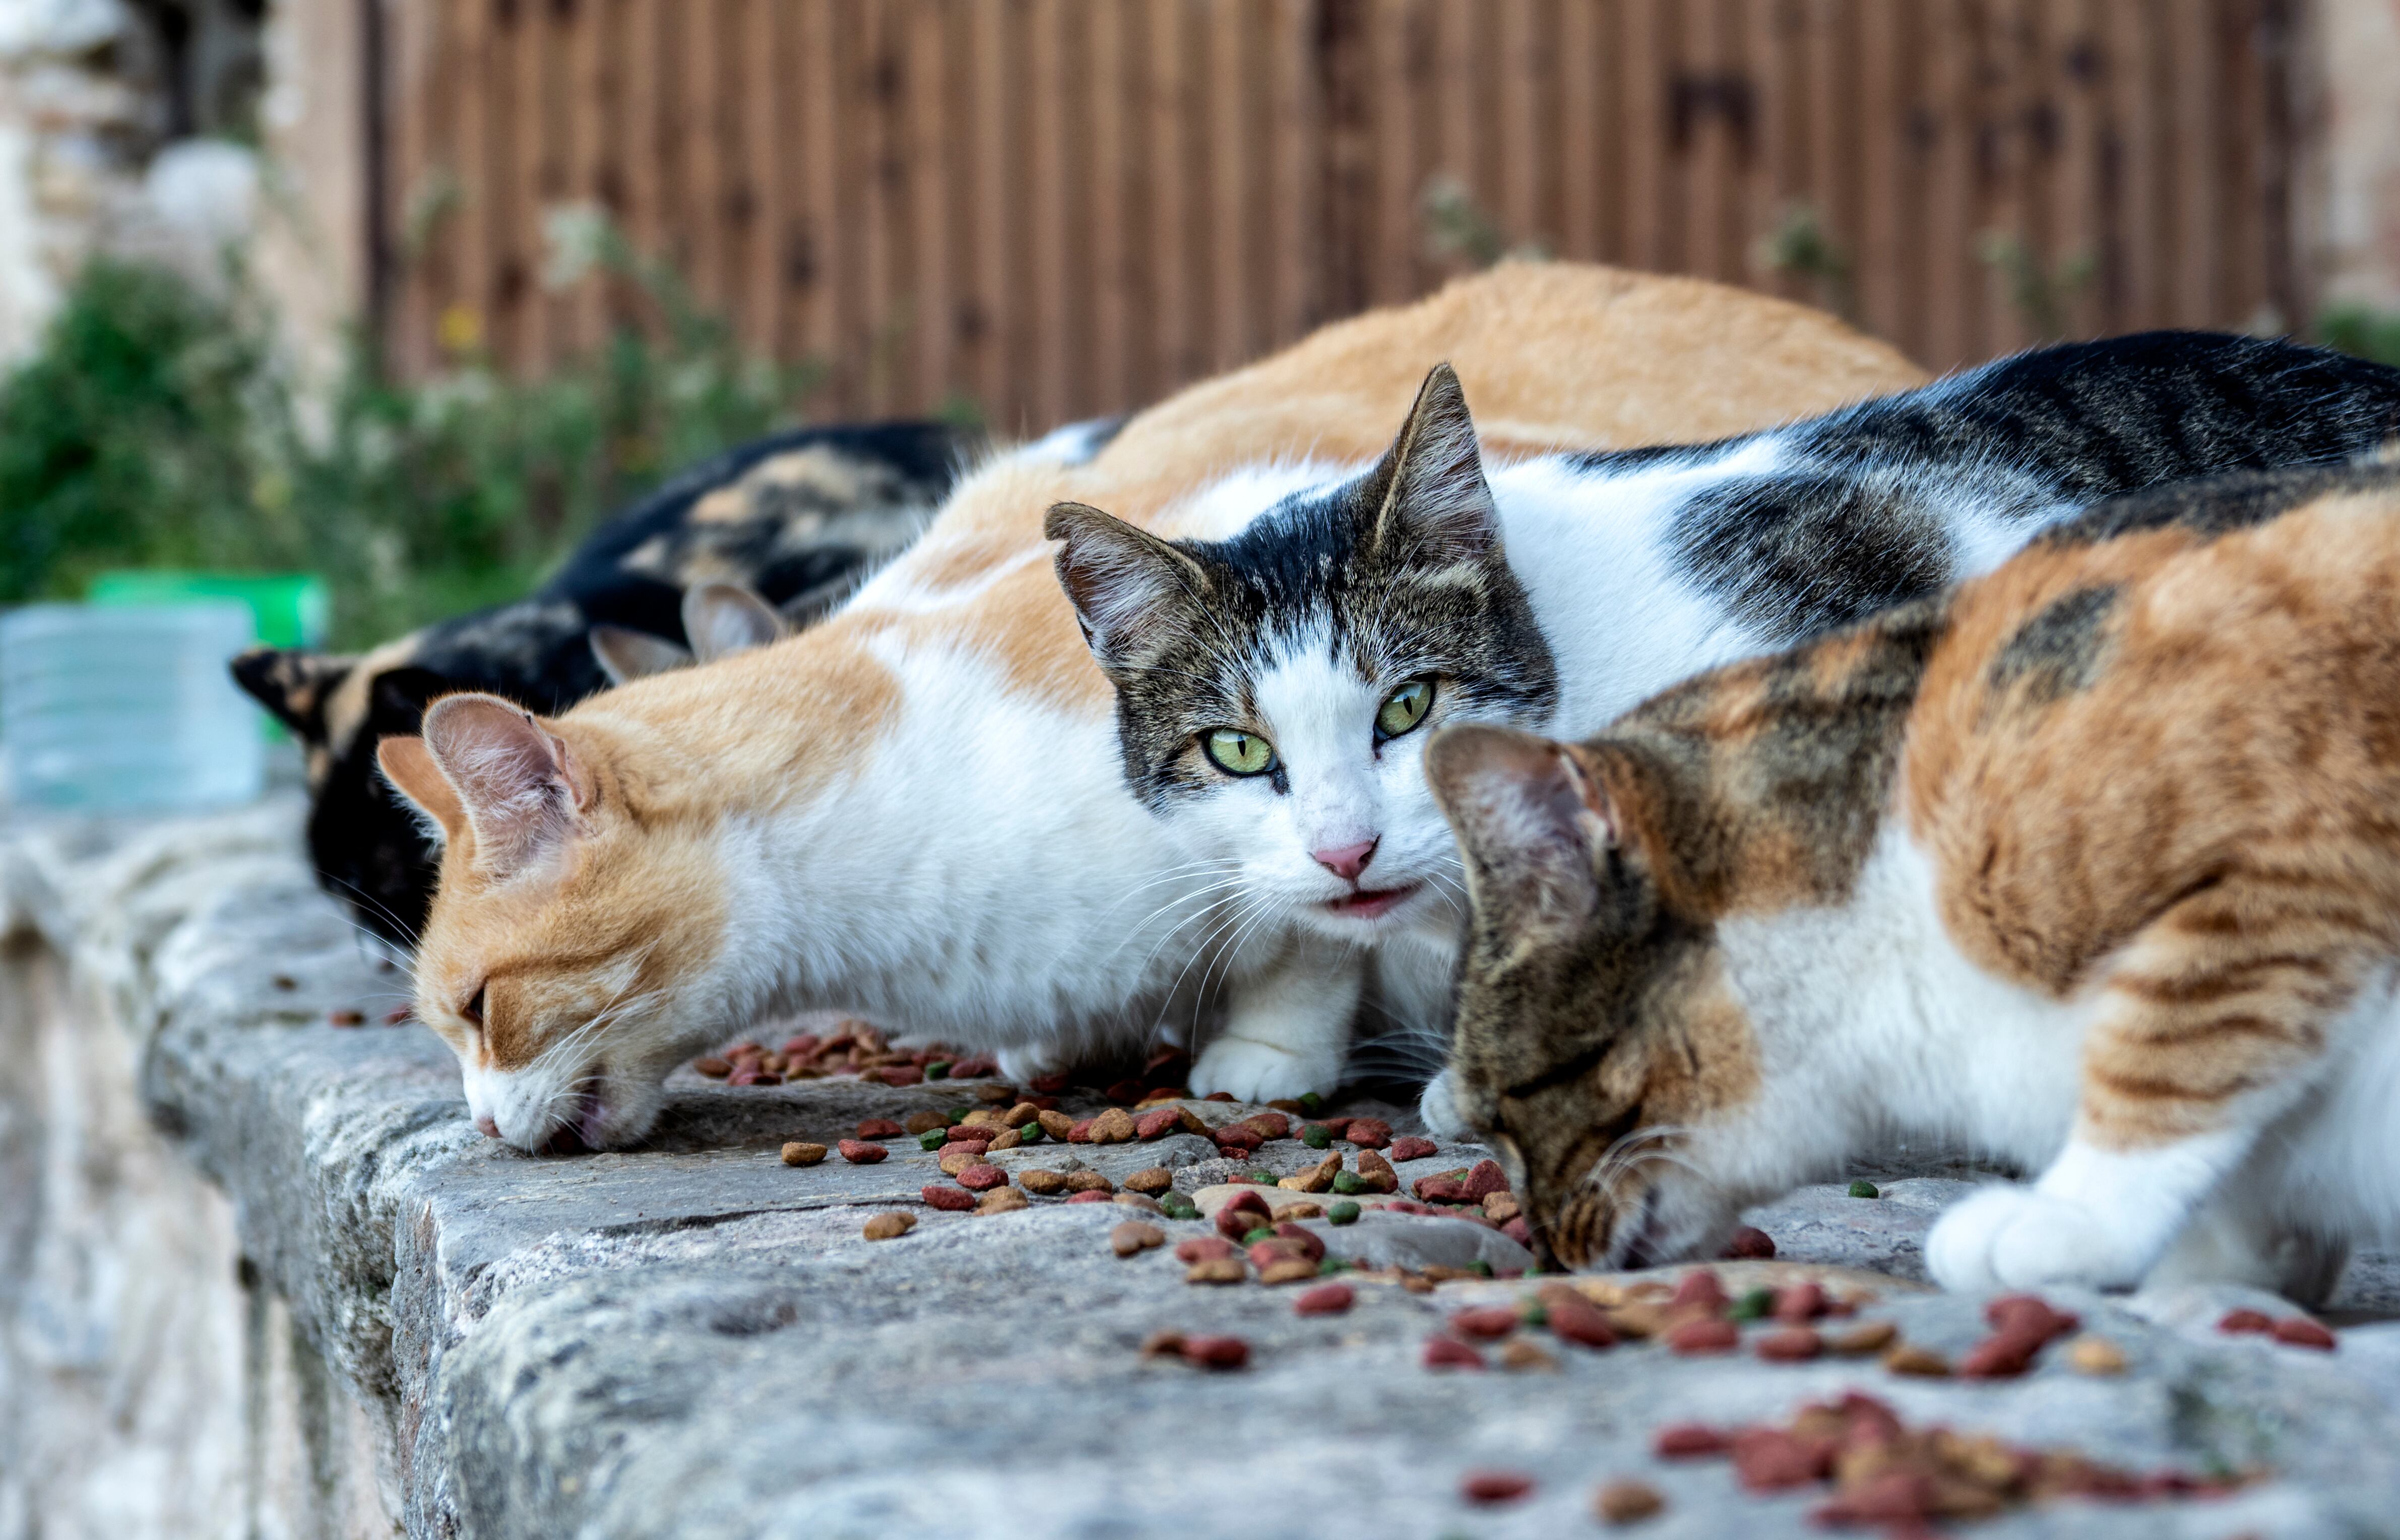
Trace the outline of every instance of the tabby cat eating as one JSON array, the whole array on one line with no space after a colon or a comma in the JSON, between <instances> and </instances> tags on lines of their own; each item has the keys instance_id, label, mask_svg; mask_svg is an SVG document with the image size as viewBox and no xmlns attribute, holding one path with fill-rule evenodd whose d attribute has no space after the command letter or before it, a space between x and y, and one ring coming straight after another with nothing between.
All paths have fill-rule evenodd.
<instances>
[{"instance_id":1,"label":"tabby cat eating","mask_svg":"<svg viewBox=\"0 0 2400 1540\"><path fill-rule=\"evenodd\" d=\"M1833 1170L1890 1133L1954 1141L2039 1174L2029 1185L1993 1184L1946 1211L1926 1247L1933 1276L1952 1288L2229 1280L2322 1299L2353 1242L2392 1236L2400 1219L2400 474L2373 468L2233 479L2113 504L2042 539L1990 575L1790 650L1725 667L1665 691L1580 744L1484 725L1445 730L1429 743L1426 774L1464 848L1470 908L1449 1077L1459 1111L1502 1151L1543 1246L1567 1265L1620 1268L1708 1254L1744 1206Z\"/></svg>"},{"instance_id":2,"label":"tabby cat eating","mask_svg":"<svg viewBox=\"0 0 2400 1540\"><path fill-rule=\"evenodd\" d=\"M1092 508L1063 504L1049 515L1058 573L1096 658L1115 687L1118 738L1127 784L1192 856L1237 890L1254 933L1289 932L1319 987L1238 1020L1195 1063L1192 1086L1261 1099L1330 1088L1341 1077L1364 973L1411 1017L1446 993L1457 942L1457 852L1425 784L1418 746L1433 728L1478 720L1579 735L1692 671L1825 632L1992 567L2044 528L2110 494L2239 468L2339 461L2374 445L2400 425L2400 371L2284 342L2197 333L2155 333L2032 352L1805 422L1693 447L1532 457L1486 470L1456 377L1437 368L1385 458L1357 475L1305 464L1252 468L1217 489L1238 533L1221 540L1166 540ZM1455 1125L1438 1081L1425 1109L1438 1127Z\"/></svg>"}]
</instances>

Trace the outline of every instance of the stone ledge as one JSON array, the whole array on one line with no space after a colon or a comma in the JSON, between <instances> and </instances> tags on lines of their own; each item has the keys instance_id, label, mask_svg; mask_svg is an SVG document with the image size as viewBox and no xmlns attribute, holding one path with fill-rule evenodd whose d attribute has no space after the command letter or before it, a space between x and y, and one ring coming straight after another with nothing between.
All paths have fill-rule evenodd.
<instances>
[{"instance_id":1,"label":"stone ledge","mask_svg":"<svg viewBox=\"0 0 2400 1540\"><path fill-rule=\"evenodd\" d=\"M501 1152L467 1125L450 1055L421 1028L330 1027L334 1008L378 1017L403 997L402 974L374 962L311 883L298 851L296 802L283 798L240 813L169 825L15 826L0 844L4 930L47 942L87 994L157 1123L229 1199L240 1251L358 1409L375 1467L322 1533L500 1536L907 1535L1002 1524L1026 1534L1182 1535L1219 1520L1250 1533L1551 1535L1586 1530L1589 1489L1603 1477L1641 1472L1671 1498L1647 1534L1805 1533L1807 1499L1744 1496L1721 1465L1659 1468L1646 1443L1662 1422L1780 1417L1803 1399L1861 1385L1917 1416L2145 1467L2267 1466L2274 1478L2216 1502L2122 1508L2070 1504L1979 1527L1979 1534L2332 1534L2373 1532L2400 1483L2399 1327L2358 1327L2332 1356L2219 1338L2153 1302L2075 1302L2134 1361L2123 1377L2089 1380L2048 1360L2025 1380L1991 1384L1900 1381L1869 1365L1674 1357L1649 1344L1596 1355L1561 1347L1562 1373L1432 1375L1417 1364L1423 1342L1461 1304L1519 1295L1509 1284L1454 1283L1427 1295L1369 1283L1348 1316L1297 1319L1286 1290L1190 1288L1164 1251L1119 1261L1104 1244L1124 1208L1054 1205L1002 1219L932 1214L898 1242L863 1241L864 1217L911 1201L933 1162L904 1144L882 1165L784 1168L773 1146L936 1103L934 1092L835 1082L735 1091L682 1074L655 1150L547 1160ZM1813 1188L1756 1215L1790 1257L1915 1274L1920 1235L1951 1187L1918 1177L1873 1204ZM1142 1338L1160 1327L1238 1334L1252 1344L1250 1370L1214 1376L1139 1357ZM1979 1335L1976 1303L1895 1287L1883 1306L1916 1340L1955 1350ZM1456 1495L1460 1473L1478 1465L1524 1468L1541 1483L1521 1506L1469 1511ZM2390 1304L2388 1259L2354 1270L2352 1306ZM1155 1154L1075 1147L1074 1156L1120 1174ZM1313 1151L1271 1145L1264 1165L1289 1170ZM1452 1148L1411 1176L1473 1156Z\"/></svg>"}]
</instances>

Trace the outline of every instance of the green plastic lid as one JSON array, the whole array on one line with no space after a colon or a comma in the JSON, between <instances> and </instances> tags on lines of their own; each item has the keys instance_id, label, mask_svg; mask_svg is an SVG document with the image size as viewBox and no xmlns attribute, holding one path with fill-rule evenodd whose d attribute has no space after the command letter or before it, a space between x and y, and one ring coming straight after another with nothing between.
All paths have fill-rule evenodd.
<instances>
[{"instance_id":1,"label":"green plastic lid","mask_svg":"<svg viewBox=\"0 0 2400 1540\"><path fill-rule=\"evenodd\" d=\"M102 573L89 585L88 602L106 606L142 606L182 603L195 599L231 598L250 606L259 643L277 647L321 647L329 631L329 596L323 579L309 574L249 574L167 569L130 569Z\"/></svg>"}]
</instances>

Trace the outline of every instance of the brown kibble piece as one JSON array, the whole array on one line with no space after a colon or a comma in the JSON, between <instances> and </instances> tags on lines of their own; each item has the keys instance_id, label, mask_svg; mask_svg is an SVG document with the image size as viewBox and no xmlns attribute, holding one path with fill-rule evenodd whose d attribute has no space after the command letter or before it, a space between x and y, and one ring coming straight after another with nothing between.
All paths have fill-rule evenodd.
<instances>
[{"instance_id":1,"label":"brown kibble piece","mask_svg":"<svg viewBox=\"0 0 2400 1540\"><path fill-rule=\"evenodd\" d=\"M1261 1283L1272 1286L1314 1279L1318 1275L1317 1264L1302 1258L1289 1258L1270 1263L1261 1271Z\"/></svg>"},{"instance_id":2,"label":"brown kibble piece","mask_svg":"<svg viewBox=\"0 0 2400 1540\"><path fill-rule=\"evenodd\" d=\"M1722 1310L1730 1302L1714 1270L1703 1267L1693 1270L1679 1280L1668 1302L1670 1309L1696 1308L1714 1312Z\"/></svg>"},{"instance_id":3,"label":"brown kibble piece","mask_svg":"<svg viewBox=\"0 0 2400 1540\"><path fill-rule=\"evenodd\" d=\"M1604 1523L1615 1526L1630 1524L1654 1517L1665 1509L1665 1499L1656 1489L1639 1480L1619 1479L1607 1482L1598 1489L1594 1500L1594 1514Z\"/></svg>"},{"instance_id":4,"label":"brown kibble piece","mask_svg":"<svg viewBox=\"0 0 2400 1540\"><path fill-rule=\"evenodd\" d=\"M1343 1170L1343 1160L1341 1154L1333 1153L1326 1156L1313 1167L1296 1177L1285 1179L1279 1185L1306 1193L1323 1193L1330 1191L1334 1179Z\"/></svg>"},{"instance_id":5,"label":"brown kibble piece","mask_svg":"<svg viewBox=\"0 0 2400 1540\"><path fill-rule=\"evenodd\" d=\"M1115 1190L1114 1184L1098 1171L1088 1170L1077 1170L1066 1174L1065 1184L1069 1191L1075 1192L1091 1192L1112 1193Z\"/></svg>"},{"instance_id":6,"label":"brown kibble piece","mask_svg":"<svg viewBox=\"0 0 2400 1540\"><path fill-rule=\"evenodd\" d=\"M1137 1125L1131 1114L1122 1108L1111 1107L1092 1120L1089 1131L1089 1143L1103 1145L1133 1141L1137 1137Z\"/></svg>"},{"instance_id":7,"label":"brown kibble piece","mask_svg":"<svg viewBox=\"0 0 2400 1540\"><path fill-rule=\"evenodd\" d=\"M908 1233L914 1227L915 1216L906 1212L894 1211L877 1215L868 1220L864 1228L864 1237L871 1242L897 1238Z\"/></svg>"},{"instance_id":8,"label":"brown kibble piece","mask_svg":"<svg viewBox=\"0 0 2400 1540\"><path fill-rule=\"evenodd\" d=\"M1143 1250L1162 1246L1166 1238L1164 1232L1152 1224L1129 1220L1113 1227L1110 1238L1111 1248L1119 1258L1130 1257Z\"/></svg>"},{"instance_id":9,"label":"brown kibble piece","mask_svg":"<svg viewBox=\"0 0 2400 1540\"><path fill-rule=\"evenodd\" d=\"M1485 1367L1481 1356L1472 1347L1452 1338L1438 1336L1426 1341L1422 1353L1421 1362L1426 1369L1457 1369L1480 1370Z\"/></svg>"},{"instance_id":10,"label":"brown kibble piece","mask_svg":"<svg viewBox=\"0 0 2400 1540\"><path fill-rule=\"evenodd\" d=\"M1388 1157L1394 1161L1411 1161L1429 1157L1439 1152L1439 1148L1433 1140L1414 1136L1404 1136L1394 1140L1388 1150Z\"/></svg>"},{"instance_id":11,"label":"brown kibble piece","mask_svg":"<svg viewBox=\"0 0 2400 1540\"><path fill-rule=\"evenodd\" d=\"M1736 1229L1722 1255L1728 1260L1772 1260L1777 1254L1774 1241L1763 1231L1752 1226L1742 1226Z\"/></svg>"},{"instance_id":12,"label":"brown kibble piece","mask_svg":"<svg viewBox=\"0 0 2400 1540\"><path fill-rule=\"evenodd\" d=\"M1615 1346L1618 1339L1606 1315L1571 1287L1555 1283L1541 1289L1538 1296L1545 1311L1547 1326L1553 1335L1562 1340L1598 1350Z\"/></svg>"},{"instance_id":13,"label":"brown kibble piece","mask_svg":"<svg viewBox=\"0 0 2400 1540\"><path fill-rule=\"evenodd\" d=\"M843 1139L839 1141L838 1147L842 1158L852 1164L874 1164L884 1160L888 1152L884 1145L855 1139Z\"/></svg>"},{"instance_id":14,"label":"brown kibble piece","mask_svg":"<svg viewBox=\"0 0 2400 1540\"><path fill-rule=\"evenodd\" d=\"M693 1067L697 1072L710 1078L722 1079L730 1074L732 1067L730 1063L721 1057L708 1056L695 1060Z\"/></svg>"},{"instance_id":15,"label":"brown kibble piece","mask_svg":"<svg viewBox=\"0 0 2400 1540\"><path fill-rule=\"evenodd\" d=\"M1795 1324L1806 1324L1825 1313L1826 1298L1822 1286L1810 1281L1788 1286L1776 1291L1771 1314L1776 1320Z\"/></svg>"},{"instance_id":16,"label":"brown kibble piece","mask_svg":"<svg viewBox=\"0 0 2400 1540\"><path fill-rule=\"evenodd\" d=\"M1125 1178L1123 1185L1133 1192L1155 1195L1167 1192L1173 1185L1173 1175L1166 1167L1150 1167L1134 1173Z\"/></svg>"},{"instance_id":17,"label":"brown kibble piece","mask_svg":"<svg viewBox=\"0 0 2400 1540\"><path fill-rule=\"evenodd\" d=\"M788 1166L810 1166L821 1163L828 1152L827 1148L821 1144L800 1141L786 1142L782 1148L781 1156L783 1163Z\"/></svg>"},{"instance_id":18,"label":"brown kibble piece","mask_svg":"<svg viewBox=\"0 0 2400 1540\"><path fill-rule=\"evenodd\" d=\"M980 1145L947 1145L938 1158L939 1167L945 1175L957 1177L969 1168L985 1164L984 1157L987 1147Z\"/></svg>"},{"instance_id":19,"label":"brown kibble piece","mask_svg":"<svg viewBox=\"0 0 2400 1540\"><path fill-rule=\"evenodd\" d=\"M1220 1285L1243 1283L1248 1275L1248 1269L1243 1261L1236 1257L1229 1256L1197 1262L1192 1265L1185 1275L1187 1284L1204 1284Z\"/></svg>"},{"instance_id":20,"label":"brown kibble piece","mask_svg":"<svg viewBox=\"0 0 2400 1540\"><path fill-rule=\"evenodd\" d=\"M1556 1358L1528 1339L1519 1337L1509 1340L1499 1351L1499 1361L1503 1369L1514 1371L1557 1371L1560 1366Z\"/></svg>"},{"instance_id":21,"label":"brown kibble piece","mask_svg":"<svg viewBox=\"0 0 2400 1540\"><path fill-rule=\"evenodd\" d=\"M2127 1366L2126 1355L2115 1342L2099 1336L2087 1334L2074 1340L2066 1349L2067 1363L2077 1371L2090 1375L2112 1375L2123 1371Z\"/></svg>"},{"instance_id":22,"label":"brown kibble piece","mask_svg":"<svg viewBox=\"0 0 2400 1540\"><path fill-rule=\"evenodd\" d=\"M1894 1342L1898 1335L1897 1326L1889 1321L1869 1321L1823 1337L1823 1343L1829 1352L1841 1356L1863 1356L1880 1353Z\"/></svg>"},{"instance_id":23,"label":"brown kibble piece","mask_svg":"<svg viewBox=\"0 0 2400 1540\"><path fill-rule=\"evenodd\" d=\"M1066 1140L1074 1125L1074 1121L1063 1113L1049 1109L1038 1111L1037 1118L1046 1134L1054 1139Z\"/></svg>"},{"instance_id":24,"label":"brown kibble piece","mask_svg":"<svg viewBox=\"0 0 2400 1540\"><path fill-rule=\"evenodd\" d=\"M1883 1367L1894 1373L1927 1378L1948 1377L1951 1372L1950 1364L1941 1355L1924 1347L1901 1341L1895 1342L1882 1356Z\"/></svg>"},{"instance_id":25,"label":"brown kibble piece","mask_svg":"<svg viewBox=\"0 0 2400 1540\"><path fill-rule=\"evenodd\" d=\"M2274 1323L2271 1317L2257 1310L2243 1308L2230 1311L2219 1319L2216 1329L2219 1332L2230 1334L2271 1334Z\"/></svg>"},{"instance_id":26,"label":"brown kibble piece","mask_svg":"<svg viewBox=\"0 0 2400 1540\"><path fill-rule=\"evenodd\" d=\"M993 1139L988 1148L989 1152L998 1152L1020 1147L1023 1138L1016 1129L1010 1128L1003 1131Z\"/></svg>"},{"instance_id":27,"label":"brown kibble piece","mask_svg":"<svg viewBox=\"0 0 2400 1540\"><path fill-rule=\"evenodd\" d=\"M986 1192L976 1206L975 1212L979 1215L998 1214L1020 1210L1030 1206L1030 1201L1021 1191L1010 1186L999 1186Z\"/></svg>"},{"instance_id":28,"label":"brown kibble piece","mask_svg":"<svg viewBox=\"0 0 2400 1540\"><path fill-rule=\"evenodd\" d=\"M907 1135L916 1136L947 1127L947 1120L943 1113L925 1110L910 1115L903 1124L904 1130Z\"/></svg>"},{"instance_id":29,"label":"brown kibble piece","mask_svg":"<svg viewBox=\"0 0 2400 1540\"><path fill-rule=\"evenodd\" d=\"M1175 1253L1177 1259L1188 1265L1234 1257L1237 1253L1232 1243L1217 1236L1193 1236L1178 1243Z\"/></svg>"},{"instance_id":30,"label":"brown kibble piece","mask_svg":"<svg viewBox=\"0 0 2400 1540\"><path fill-rule=\"evenodd\" d=\"M1018 1101L1001 1115L1002 1124L1012 1128L1021 1128L1028 1124L1038 1122L1041 1110L1030 1101Z\"/></svg>"},{"instance_id":31,"label":"brown kibble piece","mask_svg":"<svg viewBox=\"0 0 2400 1540\"><path fill-rule=\"evenodd\" d=\"M1321 1218L1325 1212L1324 1206L1315 1202L1298 1201L1274 1207L1273 1218L1277 1224L1289 1223L1309 1219Z\"/></svg>"},{"instance_id":32,"label":"brown kibble piece","mask_svg":"<svg viewBox=\"0 0 2400 1540\"><path fill-rule=\"evenodd\" d=\"M1482 1200L1481 1207L1485 1217L1496 1224L1504 1224L1519 1216L1521 1210L1519 1203L1513 1194L1505 1191L1489 1194Z\"/></svg>"},{"instance_id":33,"label":"brown kibble piece","mask_svg":"<svg viewBox=\"0 0 2400 1540\"><path fill-rule=\"evenodd\" d=\"M327 1019L330 1025L342 1028L362 1027L366 1019L363 1012L348 1008L336 1008L327 1012Z\"/></svg>"},{"instance_id":34,"label":"brown kibble piece","mask_svg":"<svg viewBox=\"0 0 2400 1540\"><path fill-rule=\"evenodd\" d=\"M1158 1202L1143 1193L1128 1191L1121 1191L1113 1194L1111 1201L1116 1205L1132 1208L1146 1213L1162 1213L1163 1209Z\"/></svg>"},{"instance_id":35,"label":"brown kibble piece","mask_svg":"<svg viewBox=\"0 0 2400 1540\"><path fill-rule=\"evenodd\" d=\"M1395 1168L1372 1148L1361 1148L1357 1158L1357 1174L1360 1181L1380 1193L1388 1195L1398 1192L1400 1180Z\"/></svg>"},{"instance_id":36,"label":"brown kibble piece","mask_svg":"<svg viewBox=\"0 0 2400 1540\"><path fill-rule=\"evenodd\" d=\"M1168 1106L1146 1112L1135 1119L1135 1131L1138 1138L1144 1141L1153 1140L1180 1130L1181 1124L1181 1111L1179 1107Z\"/></svg>"},{"instance_id":37,"label":"brown kibble piece","mask_svg":"<svg viewBox=\"0 0 2400 1540\"><path fill-rule=\"evenodd\" d=\"M1259 1133L1262 1139L1273 1140L1289 1137L1290 1124L1288 1117L1283 1112L1269 1111L1243 1120L1243 1124Z\"/></svg>"},{"instance_id":38,"label":"brown kibble piece","mask_svg":"<svg viewBox=\"0 0 2400 1540\"><path fill-rule=\"evenodd\" d=\"M1184 1333L1170 1329L1152 1331L1144 1341L1139 1351L1143 1357L1163 1356L1181 1356L1186 1340Z\"/></svg>"},{"instance_id":39,"label":"brown kibble piece","mask_svg":"<svg viewBox=\"0 0 2400 1540\"><path fill-rule=\"evenodd\" d=\"M1052 1195L1068 1190L1068 1177L1066 1173L1046 1169L1028 1169L1017 1174L1017 1183L1027 1191L1041 1195Z\"/></svg>"}]
</instances>

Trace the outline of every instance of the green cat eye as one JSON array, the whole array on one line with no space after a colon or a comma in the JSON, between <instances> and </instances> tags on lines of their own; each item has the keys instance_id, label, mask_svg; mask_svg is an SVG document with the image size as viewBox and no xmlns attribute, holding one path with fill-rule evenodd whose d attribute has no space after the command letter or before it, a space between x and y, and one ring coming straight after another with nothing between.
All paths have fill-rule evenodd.
<instances>
[{"instance_id":1,"label":"green cat eye","mask_svg":"<svg viewBox=\"0 0 2400 1540\"><path fill-rule=\"evenodd\" d=\"M1264 738L1234 729L1217 729L1207 733L1203 740L1206 752L1213 763L1228 773L1237 776L1254 776L1267 772L1275 767L1275 757L1273 746Z\"/></svg>"},{"instance_id":2,"label":"green cat eye","mask_svg":"<svg viewBox=\"0 0 2400 1540\"><path fill-rule=\"evenodd\" d=\"M1377 713L1376 727L1381 736L1387 739L1404 735L1418 726L1426 715L1434 697L1433 681L1419 679L1403 686L1383 702Z\"/></svg>"}]
</instances>

